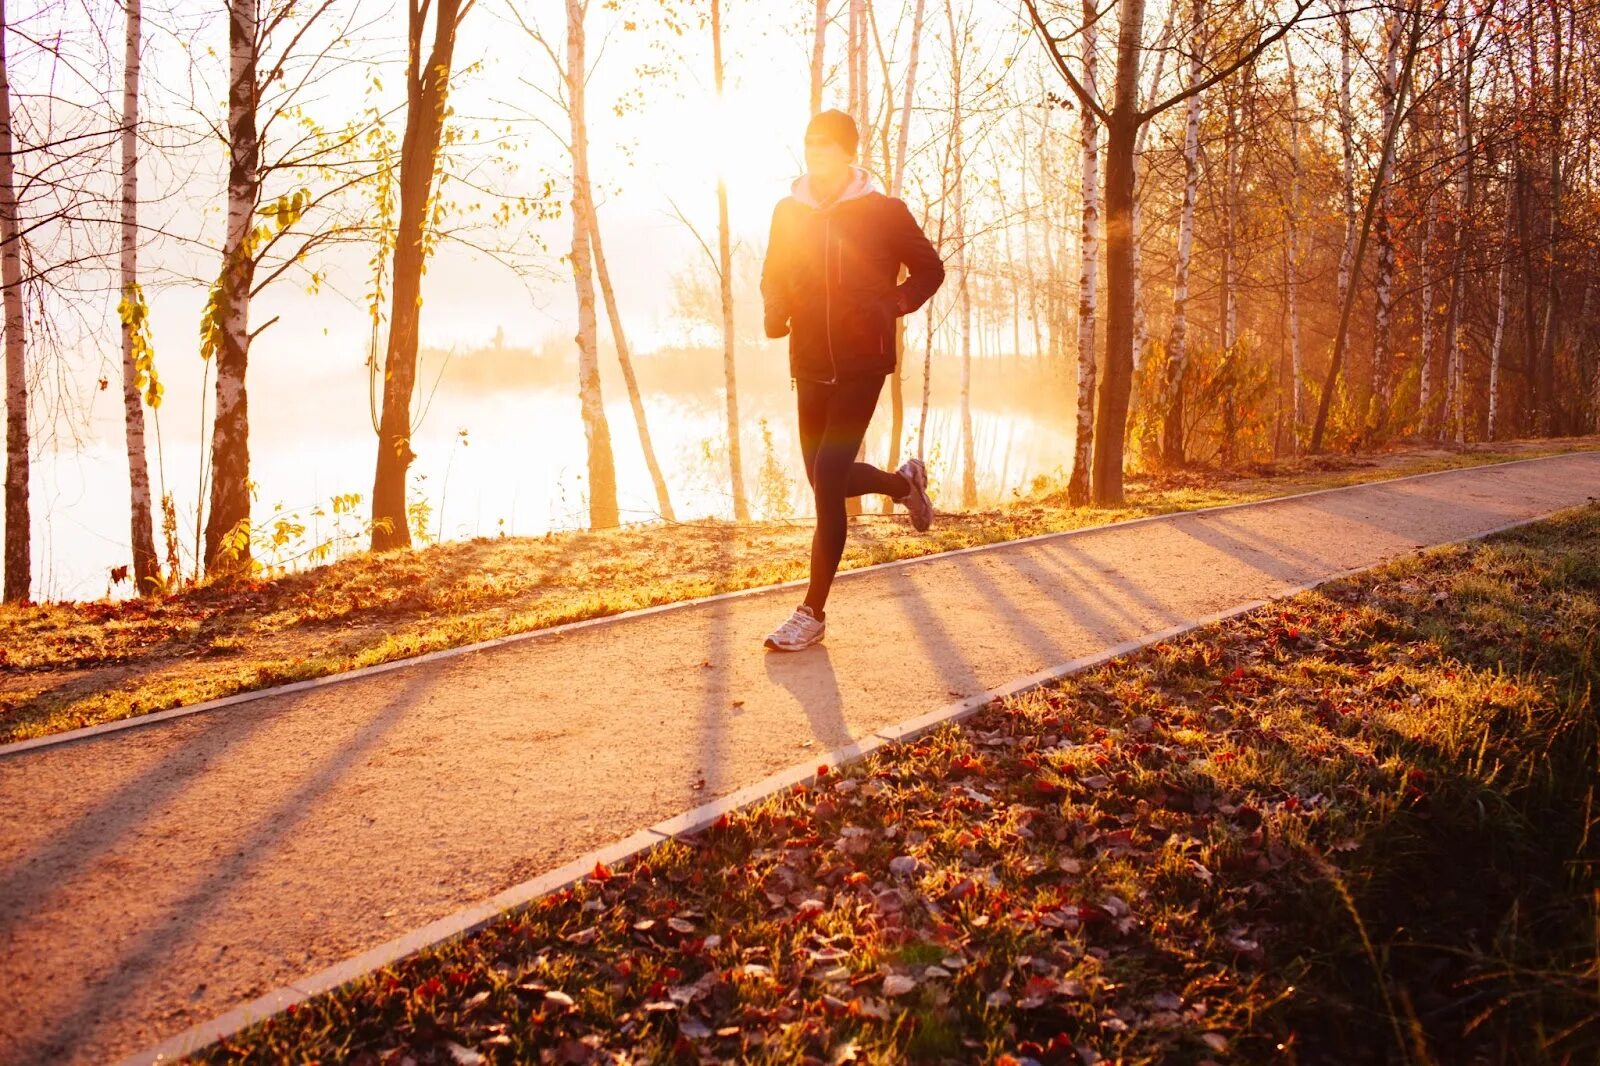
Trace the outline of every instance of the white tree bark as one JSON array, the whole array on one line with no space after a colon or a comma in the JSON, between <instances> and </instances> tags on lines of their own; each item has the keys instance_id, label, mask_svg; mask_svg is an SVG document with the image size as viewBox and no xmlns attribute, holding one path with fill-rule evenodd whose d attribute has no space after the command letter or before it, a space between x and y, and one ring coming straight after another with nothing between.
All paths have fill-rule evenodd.
<instances>
[{"instance_id":1,"label":"white tree bark","mask_svg":"<svg viewBox=\"0 0 1600 1066\"><path fill-rule=\"evenodd\" d=\"M31 527L29 501L29 435L25 354L26 323L24 315L19 217L13 160L14 145L10 61L6 45L10 27L4 0L0 0L0 283L3 287L5 334L6 402L7 419L5 501L4 600L11 602L27 600L31 586Z\"/></svg>"},{"instance_id":2,"label":"white tree bark","mask_svg":"<svg viewBox=\"0 0 1600 1066\"><path fill-rule=\"evenodd\" d=\"M1068 488L1069 502L1077 507L1089 503L1093 444L1096 361L1097 287L1099 252L1100 197L1098 120L1088 108L1080 108L1080 129L1082 204L1080 231L1080 265L1078 311L1076 417L1073 464ZM1091 98L1097 99L1097 8L1094 0L1086 0L1083 6L1082 57L1082 85Z\"/></svg>"},{"instance_id":3,"label":"white tree bark","mask_svg":"<svg viewBox=\"0 0 1600 1066\"><path fill-rule=\"evenodd\" d=\"M1185 180L1179 224L1174 280L1173 308L1168 343L1162 403L1163 428L1162 459L1167 466L1181 465L1184 460L1181 399L1187 352L1187 318L1188 278L1192 253L1199 174L1198 141L1200 113L1200 93L1185 100L1185 131L1184 150ZM1201 33L1204 0L1191 0L1189 85L1196 85L1203 76Z\"/></svg>"},{"instance_id":4,"label":"white tree bark","mask_svg":"<svg viewBox=\"0 0 1600 1066\"><path fill-rule=\"evenodd\" d=\"M1376 263L1374 340L1370 376L1370 390L1373 397L1373 406L1369 426L1375 432L1387 423L1389 402L1388 389L1391 348L1393 286L1396 263L1396 254L1390 208L1391 199L1387 182L1379 190L1376 211ZM1402 36L1402 19L1392 14L1387 21L1385 54L1380 90L1381 128L1387 130L1394 123L1396 98L1399 90L1399 59Z\"/></svg>"},{"instance_id":5,"label":"white tree bark","mask_svg":"<svg viewBox=\"0 0 1600 1066\"><path fill-rule=\"evenodd\" d=\"M1514 232L1513 191L1507 183L1505 217L1496 292L1495 324L1491 342L1486 436L1489 441L1496 439L1498 427L1501 362L1507 314L1506 294Z\"/></svg>"},{"instance_id":6,"label":"white tree bark","mask_svg":"<svg viewBox=\"0 0 1600 1066\"><path fill-rule=\"evenodd\" d=\"M136 364L136 331L140 326L129 314L122 323L122 366L125 440L129 469L130 501L130 539L135 587L140 594L148 594L157 586L160 568L155 546L153 516L146 448L141 379L145 373ZM142 0L125 0L125 55L121 136L120 140L122 173L120 247L121 294L130 311L142 303L138 285L138 185L137 181L140 63L142 31Z\"/></svg>"},{"instance_id":7,"label":"white tree bark","mask_svg":"<svg viewBox=\"0 0 1600 1066\"><path fill-rule=\"evenodd\" d=\"M810 114L814 115L821 110L826 47L827 0L816 0L814 30L810 72Z\"/></svg>"},{"instance_id":8,"label":"white tree bark","mask_svg":"<svg viewBox=\"0 0 1600 1066\"><path fill-rule=\"evenodd\" d=\"M725 174L719 173L717 179L719 265L718 269L724 346L723 353L725 380L729 470L735 521L745 522L751 518L743 474L735 358L736 345L732 283L733 269L727 183ZM724 72L721 31L721 0L710 0L715 92L720 101L723 94Z\"/></svg>"},{"instance_id":9,"label":"white tree bark","mask_svg":"<svg viewBox=\"0 0 1600 1066\"><path fill-rule=\"evenodd\" d=\"M580 404L587 445L589 514L591 528L611 528L620 524L612 446L603 403L598 362L595 293L590 244L592 209L587 154L585 29L584 24L588 0L566 0L567 26L567 84L572 156L572 243L571 260L578 310L578 371Z\"/></svg>"},{"instance_id":10,"label":"white tree bark","mask_svg":"<svg viewBox=\"0 0 1600 1066\"><path fill-rule=\"evenodd\" d=\"M907 160L911 114L918 67L926 0L916 0L906 78L904 87L896 149L894 172L891 176L891 196L901 198L903 191Z\"/></svg>"},{"instance_id":11,"label":"white tree bark","mask_svg":"<svg viewBox=\"0 0 1600 1066\"><path fill-rule=\"evenodd\" d=\"M959 330L961 351L960 418L962 481L961 498L963 509L975 506L977 498L975 449L971 413L972 303L968 264L964 185L964 160L962 95L963 85L962 55L963 47L951 0L946 0L946 11L950 32L951 69L953 102L951 119L952 157L951 174L955 239L955 269L958 278Z\"/></svg>"},{"instance_id":12,"label":"white tree bark","mask_svg":"<svg viewBox=\"0 0 1600 1066\"><path fill-rule=\"evenodd\" d=\"M1432 414L1434 384L1432 363L1434 304L1432 266L1432 248L1435 237L1436 221L1432 198L1428 197L1423 204L1426 220L1419 260L1419 268L1422 280L1419 299L1421 320L1418 357L1420 368L1419 415L1419 430L1424 436L1431 432L1433 423Z\"/></svg>"},{"instance_id":13,"label":"white tree bark","mask_svg":"<svg viewBox=\"0 0 1600 1066\"><path fill-rule=\"evenodd\" d=\"M256 109L259 18L257 0L229 0L230 75L229 94L229 169L226 224L221 273L216 293L218 334L209 513L207 517L205 554L208 573L247 569L250 564L249 440L246 377L250 338L247 320L255 260L249 242L260 190L260 146Z\"/></svg>"},{"instance_id":14,"label":"white tree bark","mask_svg":"<svg viewBox=\"0 0 1600 1066\"><path fill-rule=\"evenodd\" d=\"M1349 14L1342 1L1336 16L1340 41L1340 75L1338 99L1338 116L1342 153L1342 187L1341 192L1345 226L1345 234L1338 267L1338 297L1342 306L1345 292L1351 283L1351 269L1356 238L1355 171L1351 90L1352 74L1352 44Z\"/></svg>"},{"instance_id":15,"label":"white tree bark","mask_svg":"<svg viewBox=\"0 0 1600 1066\"><path fill-rule=\"evenodd\" d=\"M1148 342L1147 318L1143 287L1141 230L1142 224L1142 182L1144 167L1143 155L1148 133L1152 124L1147 122L1141 125L1136 136L1135 156L1136 178L1141 187L1133 202L1130 221L1133 254L1134 366L1136 371L1141 366ZM1144 99L1146 106L1159 91L1178 6L1174 4L1169 7L1166 20L1155 47L1156 62Z\"/></svg>"}]
</instances>

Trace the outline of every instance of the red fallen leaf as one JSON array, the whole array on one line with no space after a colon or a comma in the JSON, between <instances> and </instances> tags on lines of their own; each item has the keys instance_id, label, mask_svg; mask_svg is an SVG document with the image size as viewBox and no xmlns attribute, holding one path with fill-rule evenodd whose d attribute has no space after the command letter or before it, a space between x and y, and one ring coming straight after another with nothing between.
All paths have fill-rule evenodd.
<instances>
[{"instance_id":1,"label":"red fallen leaf","mask_svg":"<svg viewBox=\"0 0 1600 1066\"><path fill-rule=\"evenodd\" d=\"M816 776L819 778L826 777L830 771L830 767L825 764L819 764L816 771Z\"/></svg>"},{"instance_id":2,"label":"red fallen leaf","mask_svg":"<svg viewBox=\"0 0 1600 1066\"><path fill-rule=\"evenodd\" d=\"M593 880L602 882L611 880L614 876L611 870L601 862L597 862L589 877Z\"/></svg>"}]
</instances>

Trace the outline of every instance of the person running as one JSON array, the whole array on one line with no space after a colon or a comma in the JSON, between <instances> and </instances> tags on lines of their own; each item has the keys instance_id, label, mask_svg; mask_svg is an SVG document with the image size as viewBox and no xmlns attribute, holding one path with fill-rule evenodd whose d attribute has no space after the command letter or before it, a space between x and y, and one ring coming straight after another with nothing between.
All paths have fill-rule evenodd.
<instances>
[{"instance_id":1,"label":"person running","mask_svg":"<svg viewBox=\"0 0 1600 1066\"><path fill-rule=\"evenodd\" d=\"M847 529L846 498L879 493L906 507L915 530L927 531L934 516L923 462L912 457L893 473L855 461L886 377L897 369L896 318L913 313L935 293L945 277L941 259L902 201L882 193L869 173L854 164L859 140L855 121L841 110L817 113L805 131L806 170L775 208L761 282L767 337L789 337L789 363L797 398L800 446L816 507L808 589L803 603L764 642L777 651L798 651L818 643L825 633L825 604L842 555Z\"/></svg>"}]
</instances>

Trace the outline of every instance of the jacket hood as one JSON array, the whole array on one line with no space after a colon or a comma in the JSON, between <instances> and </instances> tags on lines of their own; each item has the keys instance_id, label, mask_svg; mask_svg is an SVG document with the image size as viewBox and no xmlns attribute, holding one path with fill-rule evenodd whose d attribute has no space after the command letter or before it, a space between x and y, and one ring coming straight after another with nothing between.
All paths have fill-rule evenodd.
<instances>
[{"instance_id":1,"label":"jacket hood","mask_svg":"<svg viewBox=\"0 0 1600 1066\"><path fill-rule=\"evenodd\" d=\"M832 204L837 204L864 197L880 190L875 178L866 170L858 166L852 166L850 177L844 189ZM812 192L809 174L803 174L792 183L791 190L792 196L801 203L813 208L821 208L825 205L820 202Z\"/></svg>"}]
</instances>

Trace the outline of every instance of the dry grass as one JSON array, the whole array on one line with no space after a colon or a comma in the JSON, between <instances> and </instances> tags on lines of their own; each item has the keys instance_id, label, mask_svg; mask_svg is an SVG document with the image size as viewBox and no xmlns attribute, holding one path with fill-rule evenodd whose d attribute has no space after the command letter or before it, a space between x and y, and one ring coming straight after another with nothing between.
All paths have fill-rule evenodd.
<instances>
[{"instance_id":1,"label":"dry grass","mask_svg":"<svg viewBox=\"0 0 1600 1066\"><path fill-rule=\"evenodd\" d=\"M618 530L450 543L414 552L360 555L286 577L211 585L145 601L0 606L0 742L25 739L587 618L804 577L811 526L799 523L649 525ZM1131 481L1124 509L1069 508L1059 487L1041 486L1037 494L998 508L942 515L929 535L916 535L900 517L869 516L855 523L843 565L850 568L1040 534L1415 473L1563 451L1595 442L1572 441L1557 448L1534 444L1462 451L1410 450L1374 457L1327 457L1225 476L1203 473Z\"/></svg>"},{"instance_id":2,"label":"dry grass","mask_svg":"<svg viewBox=\"0 0 1600 1066\"><path fill-rule=\"evenodd\" d=\"M800 786L499 920L477 935L418 955L279 1016L206 1053L215 1062L918 1063L1580 1063L1600 1057L1594 804L1600 749L1593 691L1600 669L1600 506L1478 545L1441 549L1143 651Z\"/></svg>"}]
</instances>

